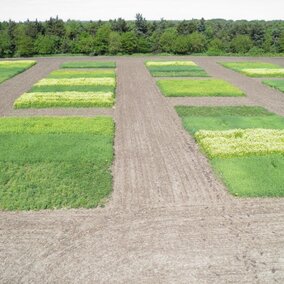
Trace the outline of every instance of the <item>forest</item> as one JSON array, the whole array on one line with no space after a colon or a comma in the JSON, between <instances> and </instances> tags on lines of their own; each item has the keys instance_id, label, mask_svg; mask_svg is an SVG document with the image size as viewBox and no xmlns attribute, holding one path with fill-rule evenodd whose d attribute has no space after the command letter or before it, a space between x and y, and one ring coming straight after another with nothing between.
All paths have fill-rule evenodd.
<instances>
[{"instance_id":1,"label":"forest","mask_svg":"<svg viewBox=\"0 0 284 284\"><path fill-rule=\"evenodd\" d=\"M270 21L252 21L240 20L236 21L219 19L207 20L203 19L197 19L178 21L173 21L162 19L158 21L148 21L141 14L137 14L134 21L127 21L121 18L107 21L78 21L72 20L64 21L57 17L44 21L31 21L19 22L11 21L0 22L0 57L25 57L46 55L67 54L106 55L123 55L140 53L149 54L181 54L228 55L232 54L241 55L284 55L284 21L280 20Z\"/></svg>"}]
</instances>

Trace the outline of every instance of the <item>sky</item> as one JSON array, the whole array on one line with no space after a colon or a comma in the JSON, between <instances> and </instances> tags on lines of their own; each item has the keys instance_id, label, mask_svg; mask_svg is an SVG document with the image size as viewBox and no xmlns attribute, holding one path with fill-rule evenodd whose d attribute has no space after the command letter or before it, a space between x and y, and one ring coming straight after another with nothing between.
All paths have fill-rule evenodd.
<instances>
[{"instance_id":1,"label":"sky","mask_svg":"<svg viewBox=\"0 0 284 284\"><path fill-rule=\"evenodd\" d=\"M284 0L201 0L139 0L141 1L129 0L0 0L0 21L7 20L23 21L27 19L34 20L45 20L58 15L63 20L71 19L78 20L107 20L121 17L127 20L131 20L135 18L136 13L142 13L145 18L149 20L158 20L162 18L170 20L177 20L190 19L194 18L198 19L202 17L209 19L219 18L236 20L240 19L255 20L253 19L266 20L284 19Z\"/></svg>"}]
</instances>

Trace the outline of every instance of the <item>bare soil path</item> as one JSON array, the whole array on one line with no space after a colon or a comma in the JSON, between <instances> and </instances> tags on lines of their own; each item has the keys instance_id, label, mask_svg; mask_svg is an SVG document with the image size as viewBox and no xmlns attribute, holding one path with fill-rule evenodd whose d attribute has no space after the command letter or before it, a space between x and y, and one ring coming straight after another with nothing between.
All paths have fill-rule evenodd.
<instances>
[{"instance_id":1,"label":"bare soil path","mask_svg":"<svg viewBox=\"0 0 284 284\"><path fill-rule=\"evenodd\" d=\"M173 108L174 102L162 96L155 85L155 79L150 76L143 63L146 58L100 58L100 60L116 60L118 67L117 103L114 112L116 123L114 178L114 191L107 207L90 210L63 210L32 212L0 212L0 283L182 283L284 283L284 199L237 199L230 196L222 184L215 178L206 159L202 156L193 140L183 129L180 121ZM20 74L21 81L13 91L9 90L11 82L17 84L16 77L0 86L0 98L6 107L0 107L0 115L14 115L11 106L13 100L40 78L57 67L61 62L74 60L74 58L40 59L42 71L35 69L27 70L34 78L26 78L27 73ZM263 98L258 99L253 90L246 86L248 97L227 100L228 104L254 104L265 105L280 114L282 101L278 94L273 95L277 103ZM242 87L246 78L240 77L219 69L214 58L193 58L213 76L228 76L225 80L234 80L237 86ZM89 109L77 115L95 115L96 109ZM261 83L248 77L247 85L251 83L259 88ZM208 104L226 104L220 100L208 100ZM24 115L35 115L34 111L28 110ZM205 105L206 101L201 99L195 103ZM54 114L54 109L49 109L45 114ZM268 88L264 85L261 91L266 92ZM56 110L62 115L66 110Z\"/></svg>"}]
</instances>

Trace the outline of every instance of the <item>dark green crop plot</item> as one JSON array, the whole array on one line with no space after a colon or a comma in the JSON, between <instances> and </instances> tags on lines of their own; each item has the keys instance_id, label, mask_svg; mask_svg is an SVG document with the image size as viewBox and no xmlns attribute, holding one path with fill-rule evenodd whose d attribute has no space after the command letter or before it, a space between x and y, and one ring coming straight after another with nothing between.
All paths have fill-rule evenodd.
<instances>
[{"instance_id":1,"label":"dark green crop plot","mask_svg":"<svg viewBox=\"0 0 284 284\"><path fill-rule=\"evenodd\" d=\"M241 129L255 128L278 129L284 129L284 117L276 115L260 107L249 107L245 106L237 107L211 107L177 106L176 109L183 122L184 127L192 134L199 130L218 130Z\"/></svg>"},{"instance_id":2,"label":"dark green crop plot","mask_svg":"<svg viewBox=\"0 0 284 284\"><path fill-rule=\"evenodd\" d=\"M114 68L116 67L116 63L114 62L110 62L92 61L79 61L77 62L67 62L62 64L61 67L62 68Z\"/></svg>"}]
</instances>

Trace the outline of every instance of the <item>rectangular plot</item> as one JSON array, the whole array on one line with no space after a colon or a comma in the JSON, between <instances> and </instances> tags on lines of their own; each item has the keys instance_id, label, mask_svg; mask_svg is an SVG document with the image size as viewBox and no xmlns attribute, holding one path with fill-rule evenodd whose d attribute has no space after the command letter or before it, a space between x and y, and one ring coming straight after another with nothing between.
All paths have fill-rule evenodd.
<instances>
[{"instance_id":1,"label":"rectangular plot","mask_svg":"<svg viewBox=\"0 0 284 284\"><path fill-rule=\"evenodd\" d=\"M15 101L14 106L16 108L31 108L54 107L111 107L114 103L115 100L112 92L76 92L35 92L25 93L19 98Z\"/></svg>"},{"instance_id":2,"label":"rectangular plot","mask_svg":"<svg viewBox=\"0 0 284 284\"><path fill-rule=\"evenodd\" d=\"M241 90L227 82L222 80L217 80L210 79L206 80L160 80L156 82L161 91L163 95L171 97L183 97L214 96L243 96L245 95Z\"/></svg>"},{"instance_id":3,"label":"rectangular plot","mask_svg":"<svg viewBox=\"0 0 284 284\"><path fill-rule=\"evenodd\" d=\"M90 208L99 205L112 190L112 177L110 168L113 160L113 146L114 124L111 118L98 118L10 118L0 119L0 209L11 210L29 210L63 208L76 208L83 207Z\"/></svg>"}]
</instances>

